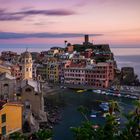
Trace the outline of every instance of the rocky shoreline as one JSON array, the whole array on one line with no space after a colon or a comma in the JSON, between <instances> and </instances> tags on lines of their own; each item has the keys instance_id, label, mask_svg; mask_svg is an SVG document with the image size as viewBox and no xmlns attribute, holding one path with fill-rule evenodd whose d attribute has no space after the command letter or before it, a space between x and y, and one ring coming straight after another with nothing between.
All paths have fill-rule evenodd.
<instances>
[{"instance_id":1,"label":"rocky shoreline","mask_svg":"<svg viewBox=\"0 0 140 140\"><path fill-rule=\"evenodd\" d=\"M40 128L45 128L46 129L47 128L52 129L56 124L60 123L60 122L62 119L62 105L58 105L54 104L49 100L46 98L45 97L45 102L44 106L45 108L44 109L46 113L47 111L47 120L49 121L45 122L41 122L40 124Z\"/></svg>"}]
</instances>

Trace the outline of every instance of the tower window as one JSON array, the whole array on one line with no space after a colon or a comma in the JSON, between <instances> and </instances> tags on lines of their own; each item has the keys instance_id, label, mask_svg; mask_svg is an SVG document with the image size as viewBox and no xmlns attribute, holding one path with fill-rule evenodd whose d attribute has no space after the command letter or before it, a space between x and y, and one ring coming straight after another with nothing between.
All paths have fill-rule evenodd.
<instances>
[{"instance_id":1,"label":"tower window","mask_svg":"<svg viewBox=\"0 0 140 140\"><path fill-rule=\"evenodd\" d=\"M28 68L26 68L26 71L28 71Z\"/></svg>"},{"instance_id":2,"label":"tower window","mask_svg":"<svg viewBox=\"0 0 140 140\"><path fill-rule=\"evenodd\" d=\"M28 63L28 59L27 58L26 63Z\"/></svg>"}]
</instances>

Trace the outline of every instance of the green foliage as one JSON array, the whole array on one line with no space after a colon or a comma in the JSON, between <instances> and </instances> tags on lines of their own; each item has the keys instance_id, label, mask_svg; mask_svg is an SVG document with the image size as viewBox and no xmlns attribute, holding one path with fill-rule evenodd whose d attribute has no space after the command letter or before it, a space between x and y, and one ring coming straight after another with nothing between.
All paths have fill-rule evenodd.
<instances>
[{"instance_id":1,"label":"green foliage","mask_svg":"<svg viewBox=\"0 0 140 140\"><path fill-rule=\"evenodd\" d=\"M92 123L88 121L84 122L83 122L81 126L76 128L76 127L71 128L71 129L74 133L74 138L75 136L76 140L92 140L94 136L94 134L93 136L94 130L92 126Z\"/></svg>"},{"instance_id":2,"label":"green foliage","mask_svg":"<svg viewBox=\"0 0 140 140\"><path fill-rule=\"evenodd\" d=\"M115 115L117 114L112 112L120 112L119 108L118 103L114 101L110 101L109 104L109 115L106 116L106 121L104 125L99 127L93 127L96 125L89 121L88 122L85 116L86 121L81 124L81 126L77 127L72 127L71 129L74 135L75 140L139 140L140 138L140 101L135 102L136 108L135 106L135 110L127 114L125 114L126 119L128 120L123 129L120 129L119 125L116 120L117 116ZM86 116L86 112L84 107L79 107L79 109L78 109L82 114L82 115Z\"/></svg>"},{"instance_id":3,"label":"green foliage","mask_svg":"<svg viewBox=\"0 0 140 140\"><path fill-rule=\"evenodd\" d=\"M80 106L80 108L79 106L77 110L82 114L86 121L88 121L88 119L87 115L89 111L86 107L82 106Z\"/></svg>"},{"instance_id":4,"label":"green foliage","mask_svg":"<svg viewBox=\"0 0 140 140\"><path fill-rule=\"evenodd\" d=\"M39 130L39 131L35 133L35 135L37 138L37 140L47 140L51 138L53 134L51 130L49 129L45 130L47 129L42 129L44 130Z\"/></svg>"},{"instance_id":5,"label":"green foliage","mask_svg":"<svg viewBox=\"0 0 140 140\"><path fill-rule=\"evenodd\" d=\"M9 137L9 140L27 140L27 137L19 132L14 132L16 133L12 133Z\"/></svg>"}]
</instances>

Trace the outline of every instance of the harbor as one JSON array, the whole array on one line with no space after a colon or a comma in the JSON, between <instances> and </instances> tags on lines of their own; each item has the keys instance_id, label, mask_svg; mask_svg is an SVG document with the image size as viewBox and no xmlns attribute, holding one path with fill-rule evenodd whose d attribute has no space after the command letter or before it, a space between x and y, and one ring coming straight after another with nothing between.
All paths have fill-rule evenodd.
<instances>
[{"instance_id":1,"label":"harbor","mask_svg":"<svg viewBox=\"0 0 140 140\"><path fill-rule=\"evenodd\" d=\"M60 114L61 118L58 122L53 125L53 129L54 135L53 140L58 140L58 138L61 139L73 140L72 132L70 131L70 127L76 126L80 125L81 122L85 120L84 119L81 114L77 111L77 108L81 105L82 105L88 108L89 110L88 118L96 124L101 125L105 122L105 117L102 117L101 118L99 110L102 108L99 106L101 103L102 102L107 102L111 100L117 101L118 102L122 112L125 113L129 112L134 107L133 104L134 98L133 100L128 98L119 97L115 96L101 95L97 93L90 91L77 92L77 90L69 89L65 88L67 89L61 89L60 88L59 93L48 96L47 99L51 101L54 104L58 106L59 106ZM119 121L122 125L125 121L125 117L121 116ZM96 115L94 114L95 112L97 116L95 117L96 116L91 117L91 115Z\"/></svg>"},{"instance_id":2,"label":"harbor","mask_svg":"<svg viewBox=\"0 0 140 140\"><path fill-rule=\"evenodd\" d=\"M68 88L73 89L77 91L79 93L86 91L91 91L95 93L106 95L120 97L134 99L139 99L140 97L140 87L138 86L120 86L120 88L119 89L114 86L113 86L109 88L98 88L91 86L79 85L63 84L62 86L62 83L60 87L63 88Z\"/></svg>"}]
</instances>

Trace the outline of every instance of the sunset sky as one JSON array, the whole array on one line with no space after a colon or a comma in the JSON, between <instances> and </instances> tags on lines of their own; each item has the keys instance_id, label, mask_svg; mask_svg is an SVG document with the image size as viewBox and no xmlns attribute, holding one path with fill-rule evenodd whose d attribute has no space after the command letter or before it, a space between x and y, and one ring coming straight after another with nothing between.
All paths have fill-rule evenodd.
<instances>
[{"instance_id":1,"label":"sunset sky","mask_svg":"<svg viewBox=\"0 0 140 140\"><path fill-rule=\"evenodd\" d=\"M17 43L15 44L22 43L20 44L29 43L29 44L36 43L51 43L56 43L63 44L64 40L68 40L72 43L78 43L83 42L82 34L91 34L90 41L97 43L107 43L115 45L120 44L129 44L140 45L140 0L0 0L0 44L13 43L11 44Z\"/></svg>"}]
</instances>

